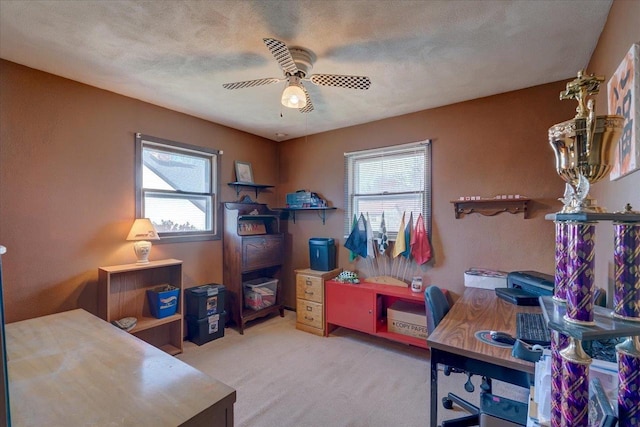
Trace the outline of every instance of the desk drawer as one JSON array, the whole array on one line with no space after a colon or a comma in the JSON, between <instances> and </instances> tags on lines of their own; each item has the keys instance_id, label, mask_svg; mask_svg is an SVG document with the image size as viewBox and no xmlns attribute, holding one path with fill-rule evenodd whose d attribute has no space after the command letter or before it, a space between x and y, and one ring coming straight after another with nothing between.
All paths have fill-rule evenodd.
<instances>
[{"instance_id":1,"label":"desk drawer","mask_svg":"<svg viewBox=\"0 0 640 427\"><path fill-rule=\"evenodd\" d=\"M276 235L266 235L247 237L242 237L242 271L249 271L267 267L281 265L283 256L283 236L280 234Z\"/></svg>"},{"instance_id":2,"label":"desk drawer","mask_svg":"<svg viewBox=\"0 0 640 427\"><path fill-rule=\"evenodd\" d=\"M297 301L296 311L297 317L297 322L320 329L322 329L324 325L323 312L323 305L321 304L305 300L298 298Z\"/></svg>"},{"instance_id":3,"label":"desk drawer","mask_svg":"<svg viewBox=\"0 0 640 427\"><path fill-rule=\"evenodd\" d=\"M321 277L316 277L300 274L296 274L296 292L297 298L301 298L307 300L319 303L323 303L324 297L323 281Z\"/></svg>"}]
</instances>

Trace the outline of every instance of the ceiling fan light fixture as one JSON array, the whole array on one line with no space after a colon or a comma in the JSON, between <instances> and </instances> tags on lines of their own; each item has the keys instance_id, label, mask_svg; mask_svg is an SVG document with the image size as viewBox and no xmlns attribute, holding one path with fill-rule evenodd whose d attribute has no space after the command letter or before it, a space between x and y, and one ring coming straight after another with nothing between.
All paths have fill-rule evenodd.
<instances>
[{"instance_id":1,"label":"ceiling fan light fixture","mask_svg":"<svg viewBox=\"0 0 640 427\"><path fill-rule=\"evenodd\" d=\"M287 87L283 90L281 101L282 105L289 108L304 108L307 104L305 92L300 85L300 79L295 76L290 76Z\"/></svg>"}]
</instances>

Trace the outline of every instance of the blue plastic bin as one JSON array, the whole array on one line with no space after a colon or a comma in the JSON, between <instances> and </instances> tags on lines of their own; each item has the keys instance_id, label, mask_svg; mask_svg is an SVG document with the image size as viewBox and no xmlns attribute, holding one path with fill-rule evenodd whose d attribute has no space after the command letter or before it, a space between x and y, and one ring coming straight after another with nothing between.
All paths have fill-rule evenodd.
<instances>
[{"instance_id":1,"label":"blue plastic bin","mask_svg":"<svg viewBox=\"0 0 640 427\"><path fill-rule=\"evenodd\" d=\"M147 290L147 295L151 314L157 318L162 318L170 316L176 313L179 300L179 288L169 285L162 285L149 290Z\"/></svg>"}]
</instances>

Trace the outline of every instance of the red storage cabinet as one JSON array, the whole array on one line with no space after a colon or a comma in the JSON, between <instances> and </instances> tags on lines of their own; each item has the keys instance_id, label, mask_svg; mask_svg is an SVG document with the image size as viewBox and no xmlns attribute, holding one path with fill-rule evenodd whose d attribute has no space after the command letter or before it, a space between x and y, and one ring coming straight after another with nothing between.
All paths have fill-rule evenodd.
<instances>
[{"instance_id":1,"label":"red storage cabinet","mask_svg":"<svg viewBox=\"0 0 640 427\"><path fill-rule=\"evenodd\" d=\"M327 280L325 284L326 313L325 322L325 331L327 335L338 326L345 327L373 335L423 348L428 348L426 340L410 336L388 331L386 312L388 307L398 300L402 300L419 305L423 310L425 305L423 292L415 293L410 290L408 286L404 287L364 282L357 284L343 283L333 280Z\"/></svg>"},{"instance_id":2,"label":"red storage cabinet","mask_svg":"<svg viewBox=\"0 0 640 427\"><path fill-rule=\"evenodd\" d=\"M331 280L326 282L326 314L327 324L346 327L352 329L371 334L375 332L374 302L375 303L374 295L369 289L361 288L357 285L345 284Z\"/></svg>"}]
</instances>

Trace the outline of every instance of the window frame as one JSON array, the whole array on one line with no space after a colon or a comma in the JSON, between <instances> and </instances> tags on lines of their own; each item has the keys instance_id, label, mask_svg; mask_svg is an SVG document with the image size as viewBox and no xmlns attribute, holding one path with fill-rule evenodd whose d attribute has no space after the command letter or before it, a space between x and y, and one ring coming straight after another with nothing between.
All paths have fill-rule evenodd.
<instances>
[{"instance_id":1,"label":"window frame","mask_svg":"<svg viewBox=\"0 0 640 427\"><path fill-rule=\"evenodd\" d=\"M424 188L419 192L424 193L422 208L423 218L428 235L431 236L432 201L431 197L432 191L432 141L428 138L427 140L410 143L345 153L345 189L344 193L345 199L344 235L346 239L351 232L353 225L355 192L354 187L355 182L354 177L354 164L359 160L396 155L404 152L415 151L419 152L424 156L425 162ZM397 237L397 230L389 229L387 223L387 233L389 241L394 241ZM377 197L393 198L403 194L403 192L396 193L387 193L388 196L382 193L374 195ZM379 230L373 230L374 236ZM358 218L361 212L356 212ZM418 217L414 215L414 222ZM408 221L408 217L404 219Z\"/></svg>"},{"instance_id":2,"label":"window frame","mask_svg":"<svg viewBox=\"0 0 640 427\"><path fill-rule=\"evenodd\" d=\"M187 195L211 197L210 215L212 231L185 232L158 232L160 239L153 244L217 240L221 239L222 222L219 199L220 195L220 176L222 151L206 147L202 147L156 137L139 133L135 133L135 198L136 218L144 218L144 196L145 192L156 193L166 193L168 198L177 195ZM168 152L187 154L210 159L209 192L200 193L196 192L173 191L143 188L143 149L145 145Z\"/></svg>"}]
</instances>

